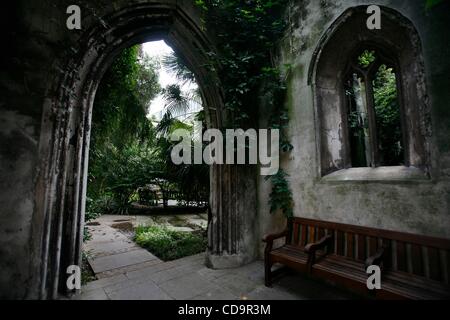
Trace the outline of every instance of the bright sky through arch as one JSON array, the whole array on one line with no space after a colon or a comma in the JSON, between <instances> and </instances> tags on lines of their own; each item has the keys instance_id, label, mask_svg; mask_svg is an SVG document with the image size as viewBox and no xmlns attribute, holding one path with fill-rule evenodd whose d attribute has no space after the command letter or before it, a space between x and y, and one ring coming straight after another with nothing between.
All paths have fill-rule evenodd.
<instances>
[{"instance_id":1,"label":"bright sky through arch","mask_svg":"<svg viewBox=\"0 0 450 320\"><path fill-rule=\"evenodd\" d=\"M164 39L159 41L155 41L144 43L142 47L144 53L154 59L159 61L161 66L157 71L159 75L159 82L162 88L166 88L169 84L179 84L183 92L186 93L198 87L195 83L188 83L183 85L176 77L175 75L165 69L161 64L162 58L167 55L174 54L174 52L172 48L165 43ZM153 99L150 105L149 112L149 117L154 116L158 118L165 105L165 101L162 95L158 95L155 99Z\"/></svg>"}]
</instances>

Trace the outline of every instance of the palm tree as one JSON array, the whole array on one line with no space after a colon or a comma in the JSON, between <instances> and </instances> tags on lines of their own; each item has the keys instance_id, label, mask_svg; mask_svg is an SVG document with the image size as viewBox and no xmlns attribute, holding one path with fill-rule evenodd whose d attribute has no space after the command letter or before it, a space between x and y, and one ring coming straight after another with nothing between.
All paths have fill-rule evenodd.
<instances>
[{"instance_id":1,"label":"palm tree","mask_svg":"<svg viewBox=\"0 0 450 320\"><path fill-rule=\"evenodd\" d=\"M190 115L197 113L199 108L202 105L200 97L197 90L191 90L190 92L186 93L183 92L179 84L172 84L163 89L163 97L166 102L163 115L157 129L159 133L166 134L169 132L171 127L174 123L176 118L182 121Z\"/></svg>"},{"instance_id":2,"label":"palm tree","mask_svg":"<svg viewBox=\"0 0 450 320\"><path fill-rule=\"evenodd\" d=\"M170 159L170 154L174 144L167 139L168 135L175 130L181 128L189 130L193 130L193 126L185 120L190 115L194 116L195 120L204 122L204 111L200 110L202 105L202 99L198 87L191 85L196 83L195 76L187 67L185 62L180 58L172 54L163 57L162 62L163 67L168 71L174 74L180 83L170 85L163 89L163 97L166 102L163 115L156 129L160 135L159 152L161 156L166 158L165 165L165 172L170 175L172 180L176 181L180 192L183 193L186 200L191 200L205 201L209 193L209 167L206 165L186 165L175 166ZM188 91L182 89L182 87L195 87Z\"/></svg>"}]
</instances>

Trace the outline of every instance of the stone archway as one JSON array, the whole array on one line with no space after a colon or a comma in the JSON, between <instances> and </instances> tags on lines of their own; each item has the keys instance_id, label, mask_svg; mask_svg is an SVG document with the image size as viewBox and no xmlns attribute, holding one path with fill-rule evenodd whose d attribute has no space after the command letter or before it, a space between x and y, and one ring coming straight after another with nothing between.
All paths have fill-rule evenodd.
<instances>
[{"instance_id":1,"label":"stone archway","mask_svg":"<svg viewBox=\"0 0 450 320\"><path fill-rule=\"evenodd\" d=\"M91 115L96 89L104 73L116 55L125 47L156 39L164 39L171 44L177 53L182 55L196 75L205 104L208 126L220 129L225 117L219 81L213 72L207 68L207 52L214 51L214 46L200 26L200 19L195 17L195 7L182 1L163 1L158 3L144 3L126 6L110 15L91 21L91 28L84 32L78 43L80 47L77 52L67 55L66 68L54 79L49 90L55 93L45 101L41 138L40 158L41 168L37 184L36 204L37 208L33 223L33 233L36 243L35 255L40 264L39 286L40 298L55 298L65 291L66 268L70 265L80 265L80 255L83 232ZM212 219L209 228L209 245L206 264L215 268L235 267L252 261L257 257L256 216L256 176L253 168L233 166L213 166L211 170L211 194L210 198Z\"/></svg>"}]
</instances>

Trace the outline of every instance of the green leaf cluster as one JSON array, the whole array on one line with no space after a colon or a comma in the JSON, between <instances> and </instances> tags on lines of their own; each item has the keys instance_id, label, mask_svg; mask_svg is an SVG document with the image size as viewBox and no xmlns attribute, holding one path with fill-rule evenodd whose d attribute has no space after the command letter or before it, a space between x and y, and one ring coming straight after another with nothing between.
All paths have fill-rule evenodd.
<instances>
[{"instance_id":1,"label":"green leaf cluster","mask_svg":"<svg viewBox=\"0 0 450 320\"><path fill-rule=\"evenodd\" d=\"M219 52L209 52L210 61L210 68L218 74L218 82L224 91L225 108L231 116L226 128L248 128L257 126L258 113L263 112L256 107L263 101L271 114L270 125L271 129L280 129L281 136L280 147L282 152L290 152L293 148L286 133L289 121L289 115L285 103L286 86L281 75L281 71L274 62L276 55L279 40L283 38L286 27L284 13L288 0L197 0L196 3L204 12L205 27L217 35ZM270 196L271 212L281 209L286 216L292 215L292 196L286 174L282 171L271 178L273 188Z\"/></svg>"},{"instance_id":2,"label":"green leaf cluster","mask_svg":"<svg viewBox=\"0 0 450 320\"><path fill-rule=\"evenodd\" d=\"M272 193L271 191L269 203L271 207L271 212L276 212L280 209L288 218L293 216L292 197L292 193L289 186L288 177L287 173L280 169L276 175L270 176L265 179L272 181Z\"/></svg>"},{"instance_id":3,"label":"green leaf cluster","mask_svg":"<svg viewBox=\"0 0 450 320\"><path fill-rule=\"evenodd\" d=\"M398 102L397 89L397 80L393 69L381 64L373 84L374 92L374 100L376 119L377 137L383 164L395 166L404 163L404 151L402 145L403 140L402 136L400 106Z\"/></svg>"},{"instance_id":4,"label":"green leaf cluster","mask_svg":"<svg viewBox=\"0 0 450 320\"><path fill-rule=\"evenodd\" d=\"M144 56L140 52L140 46L134 46L124 50L115 60L104 76L98 88L94 104L92 119L92 138L91 143L94 148L110 142L119 148L125 147L129 143L138 139L144 141L152 139L152 128L147 118L148 104L161 90L158 81L155 62Z\"/></svg>"},{"instance_id":5,"label":"green leaf cluster","mask_svg":"<svg viewBox=\"0 0 450 320\"><path fill-rule=\"evenodd\" d=\"M86 220L91 220L104 213L125 214L129 212L132 202L139 200L139 189L151 185L158 185L163 195L171 191L184 194L186 199L199 199L193 196L200 194L204 199L209 192L209 171L207 166L175 166L170 159L170 153L175 144L166 138L147 116L150 101L158 94L162 92L158 82L157 64L142 54L138 45L124 50L116 59L106 73L100 84L96 97L93 110L91 147L89 157L88 190ZM190 129L189 126L175 119L170 119L170 123L166 124L164 129L169 133L178 128ZM180 88L170 87L163 92L170 98L181 98ZM180 107L182 102L171 100L170 112Z\"/></svg>"},{"instance_id":6,"label":"green leaf cluster","mask_svg":"<svg viewBox=\"0 0 450 320\"><path fill-rule=\"evenodd\" d=\"M137 244L147 249L159 258L165 261L169 261L179 259L183 257L194 255L205 251L207 246L207 241L205 235L201 233L182 232L173 230L160 226L139 226L135 231L135 240Z\"/></svg>"}]
</instances>

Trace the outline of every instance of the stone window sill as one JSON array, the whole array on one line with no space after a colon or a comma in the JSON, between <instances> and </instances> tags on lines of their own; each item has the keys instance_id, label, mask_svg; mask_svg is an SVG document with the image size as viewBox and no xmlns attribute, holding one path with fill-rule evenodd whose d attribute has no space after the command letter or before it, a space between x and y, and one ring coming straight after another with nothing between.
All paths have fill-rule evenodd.
<instances>
[{"instance_id":1,"label":"stone window sill","mask_svg":"<svg viewBox=\"0 0 450 320\"><path fill-rule=\"evenodd\" d=\"M396 166L394 167L362 168L353 168L341 170L338 171L325 176L321 180L324 182L430 182L431 180L429 176L421 169L414 167Z\"/></svg>"}]
</instances>

